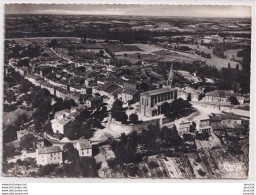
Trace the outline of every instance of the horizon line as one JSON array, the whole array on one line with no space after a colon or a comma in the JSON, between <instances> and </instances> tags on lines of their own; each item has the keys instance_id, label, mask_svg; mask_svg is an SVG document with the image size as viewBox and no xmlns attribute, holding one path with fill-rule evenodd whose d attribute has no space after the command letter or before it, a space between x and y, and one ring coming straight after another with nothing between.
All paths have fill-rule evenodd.
<instances>
[{"instance_id":1,"label":"horizon line","mask_svg":"<svg viewBox=\"0 0 256 195\"><path fill-rule=\"evenodd\" d=\"M70 14L46 13L13 13L6 13L3 15L45 15L62 16L127 16L144 17L173 17L182 18L186 17L195 18L246 18L251 19L252 17L247 16L243 17L243 16L238 17L236 16L232 17L228 16L229 17L223 16L215 16L217 17L211 16L192 16L194 17L183 15L185 16L170 16L166 15L161 16L157 15L135 15L129 14L125 15L119 14Z\"/></svg>"}]
</instances>

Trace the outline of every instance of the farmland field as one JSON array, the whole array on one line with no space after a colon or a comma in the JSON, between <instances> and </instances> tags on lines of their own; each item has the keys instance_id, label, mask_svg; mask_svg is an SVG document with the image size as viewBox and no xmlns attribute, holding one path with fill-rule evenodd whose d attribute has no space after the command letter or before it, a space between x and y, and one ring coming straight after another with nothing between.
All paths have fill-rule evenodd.
<instances>
[{"instance_id":1,"label":"farmland field","mask_svg":"<svg viewBox=\"0 0 256 195\"><path fill-rule=\"evenodd\" d=\"M134 45L129 45L113 44L102 44L102 47L109 50L109 51L114 53L119 52L117 53L121 52L136 51L143 51L140 48Z\"/></svg>"},{"instance_id":2,"label":"farmland field","mask_svg":"<svg viewBox=\"0 0 256 195\"><path fill-rule=\"evenodd\" d=\"M239 64L239 68L241 69L241 64L237 62L227 59L223 59L218 57L214 55L212 50L205 47L206 46L200 46L198 49L196 45L182 44L183 46L187 46L191 48L191 49L195 49L201 51L203 51L210 54L211 56L211 58L205 58L201 56L190 53L183 52L179 51L171 50L163 50L154 52L155 54L162 55L166 55L167 60L184 62L182 61L188 62L199 61L203 61L207 64L211 66L215 66L216 68L220 69L224 67L228 67L229 62L231 67L232 68L236 68L236 65Z\"/></svg>"},{"instance_id":3,"label":"farmland field","mask_svg":"<svg viewBox=\"0 0 256 195\"><path fill-rule=\"evenodd\" d=\"M120 55L129 54L127 55L136 54L148 54L155 55L154 52L157 51L161 50L161 48L159 48L153 45L147 44L125 44L127 45L122 45L124 46L131 47L129 48L134 48L134 50L126 50L115 52L115 55Z\"/></svg>"}]
</instances>

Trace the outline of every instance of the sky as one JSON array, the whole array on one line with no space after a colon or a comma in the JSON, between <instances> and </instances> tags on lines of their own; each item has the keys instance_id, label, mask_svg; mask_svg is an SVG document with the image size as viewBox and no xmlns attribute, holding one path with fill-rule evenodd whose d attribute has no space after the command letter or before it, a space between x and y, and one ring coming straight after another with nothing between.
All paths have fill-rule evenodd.
<instances>
[{"instance_id":1,"label":"sky","mask_svg":"<svg viewBox=\"0 0 256 195\"><path fill-rule=\"evenodd\" d=\"M5 14L47 14L70 15L130 15L163 16L174 16L197 17L251 17L251 6L246 6L212 5L117 5L113 5L79 4L5 4Z\"/></svg>"}]
</instances>

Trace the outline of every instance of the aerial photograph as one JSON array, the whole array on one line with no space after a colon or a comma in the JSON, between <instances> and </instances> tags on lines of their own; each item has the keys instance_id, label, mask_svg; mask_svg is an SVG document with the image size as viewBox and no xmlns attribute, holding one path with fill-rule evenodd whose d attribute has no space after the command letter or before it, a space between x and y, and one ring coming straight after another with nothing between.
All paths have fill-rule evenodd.
<instances>
[{"instance_id":1,"label":"aerial photograph","mask_svg":"<svg viewBox=\"0 0 256 195\"><path fill-rule=\"evenodd\" d=\"M249 174L250 96L251 42L251 6L225 5L220 6L208 5L126 5L110 4L106 5L96 4L5 4L4 33L3 93L2 136L2 177L58 178L165 179L247 179Z\"/></svg>"}]
</instances>

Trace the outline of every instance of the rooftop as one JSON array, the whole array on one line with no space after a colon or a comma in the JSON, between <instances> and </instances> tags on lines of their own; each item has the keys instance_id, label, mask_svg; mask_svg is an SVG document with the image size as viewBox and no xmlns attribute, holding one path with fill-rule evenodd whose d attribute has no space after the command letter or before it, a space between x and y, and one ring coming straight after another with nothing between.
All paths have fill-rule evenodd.
<instances>
[{"instance_id":1,"label":"rooftop","mask_svg":"<svg viewBox=\"0 0 256 195\"><path fill-rule=\"evenodd\" d=\"M92 147L90 143L90 141L85 141L87 142L78 142L79 145L82 150L85 149L91 149Z\"/></svg>"},{"instance_id":2,"label":"rooftop","mask_svg":"<svg viewBox=\"0 0 256 195\"><path fill-rule=\"evenodd\" d=\"M175 90L176 89L165 87L167 88L161 88L149 91L148 91L141 93L141 96L151 96L164 93L170 92Z\"/></svg>"},{"instance_id":3,"label":"rooftop","mask_svg":"<svg viewBox=\"0 0 256 195\"><path fill-rule=\"evenodd\" d=\"M38 149L38 154L47 154L61 152L62 151L60 147L58 146L54 146L46 148Z\"/></svg>"},{"instance_id":4,"label":"rooftop","mask_svg":"<svg viewBox=\"0 0 256 195\"><path fill-rule=\"evenodd\" d=\"M209 96L222 97L228 97L234 94L234 91L232 90L213 90L215 91L211 91L205 94L205 96Z\"/></svg>"},{"instance_id":5,"label":"rooftop","mask_svg":"<svg viewBox=\"0 0 256 195\"><path fill-rule=\"evenodd\" d=\"M215 115L210 117L211 121L219 121L228 119L237 120L242 120L240 119L242 118L237 115L230 113L224 113L226 114L221 114Z\"/></svg>"},{"instance_id":6,"label":"rooftop","mask_svg":"<svg viewBox=\"0 0 256 195\"><path fill-rule=\"evenodd\" d=\"M136 94L138 92L136 90L128 89L124 89L122 92L122 93L132 95Z\"/></svg>"}]
</instances>

